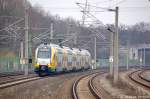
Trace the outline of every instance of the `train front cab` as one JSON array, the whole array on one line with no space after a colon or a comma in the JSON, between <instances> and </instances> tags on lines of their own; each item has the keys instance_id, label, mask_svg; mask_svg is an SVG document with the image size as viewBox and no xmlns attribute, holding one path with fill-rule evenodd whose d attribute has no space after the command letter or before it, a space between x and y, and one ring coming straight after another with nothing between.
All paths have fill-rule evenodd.
<instances>
[{"instance_id":1,"label":"train front cab","mask_svg":"<svg viewBox=\"0 0 150 99\"><path fill-rule=\"evenodd\" d=\"M55 59L56 57L55 50L53 47L52 50L51 48L49 52L40 52L40 50L37 51L37 60L36 58L37 63L35 65L35 70L34 70L38 75L39 73L39 76L50 74L52 74L56 72L56 67L57 63Z\"/></svg>"}]
</instances>

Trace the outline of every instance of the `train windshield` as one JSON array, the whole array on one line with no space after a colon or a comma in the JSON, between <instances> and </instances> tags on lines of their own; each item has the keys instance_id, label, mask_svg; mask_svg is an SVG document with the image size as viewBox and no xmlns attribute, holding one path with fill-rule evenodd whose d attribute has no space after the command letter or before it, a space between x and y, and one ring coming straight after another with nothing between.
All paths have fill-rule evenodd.
<instances>
[{"instance_id":1,"label":"train windshield","mask_svg":"<svg viewBox=\"0 0 150 99\"><path fill-rule=\"evenodd\" d=\"M42 58L47 59L45 58L50 58L51 54L51 49L46 48L42 48L40 49L39 49L38 53L37 58Z\"/></svg>"}]
</instances>

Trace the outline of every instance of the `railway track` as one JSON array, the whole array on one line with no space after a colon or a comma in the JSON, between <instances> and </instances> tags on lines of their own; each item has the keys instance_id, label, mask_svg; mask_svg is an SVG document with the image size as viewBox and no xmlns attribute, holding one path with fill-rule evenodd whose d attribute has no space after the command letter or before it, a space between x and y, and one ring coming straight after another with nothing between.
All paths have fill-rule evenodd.
<instances>
[{"instance_id":1,"label":"railway track","mask_svg":"<svg viewBox=\"0 0 150 99\"><path fill-rule=\"evenodd\" d=\"M136 70L138 71L135 71L129 74L128 77L134 82L141 86L147 90L150 90L150 81L143 77L142 74L144 71L140 70Z\"/></svg>"},{"instance_id":2,"label":"railway track","mask_svg":"<svg viewBox=\"0 0 150 99\"><path fill-rule=\"evenodd\" d=\"M24 75L24 71L18 71L14 72L0 72L0 78L3 77L10 77L8 76L12 77L11 76ZM33 71L29 71L29 74L34 74L34 72Z\"/></svg>"},{"instance_id":3,"label":"railway track","mask_svg":"<svg viewBox=\"0 0 150 99\"><path fill-rule=\"evenodd\" d=\"M95 78L96 77L105 73L106 72L97 72L95 73L94 73L82 76L74 82L72 89L72 95L73 99L108 99L103 97L102 96L99 92L98 92L96 88L94 87L93 82Z\"/></svg>"},{"instance_id":4,"label":"railway track","mask_svg":"<svg viewBox=\"0 0 150 99\"><path fill-rule=\"evenodd\" d=\"M5 77L12 76L23 75L23 73L21 72L9 72L5 73L0 73L0 77Z\"/></svg>"},{"instance_id":5,"label":"railway track","mask_svg":"<svg viewBox=\"0 0 150 99\"><path fill-rule=\"evenodd\" d=\"M150 82L150 80L145 77L141 76L147 71L150 71L150 70L144 70L138 74L139 77L144 80L148 82Z\"/></svg>"},{"instance_id":6,"label":"railway track","mask_svg":"<svg viewBox=\"0 0 150 99\"><path fill-rule=\"evenodd\" d=\"M1 80L3 81L0 81L0 85L3 84L16 81L21 80L27 79L35 77L38 77L36 75L24 76L21 75L21 78L18 74L17 76L13 77L15 76L11 77L13 76L8 76L1 78L0 79ZM7 79L6 80L6 78L7 78Z\"/></svg>"},{"instance_id":7,"label":"railway track","mask_svg":"<svg viewBox=\"0 0 150 99\"><path fill-rule=\"evenodd\" d=\"M23 78L22 78L10 81L7 81L0 84L0 89L2 89L13 86L24 83L36 80L40 79L42 77L33 76L35 77Z\"/></svg>"}]
</instances>

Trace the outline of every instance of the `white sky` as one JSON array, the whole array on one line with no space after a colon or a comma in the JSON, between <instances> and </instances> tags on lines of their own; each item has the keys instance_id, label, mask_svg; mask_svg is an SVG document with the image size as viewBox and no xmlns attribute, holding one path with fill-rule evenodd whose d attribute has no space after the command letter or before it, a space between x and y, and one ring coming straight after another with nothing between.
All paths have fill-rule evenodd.
<instances>
[{"instance_id":1,"label":"white sky","mask_svg":"<svg viewBox=\"0 0 150 99\"><path fill-rule=\"evenodd\" d=\"M89 4L92 5L100 7L104 7L109 8L107 7L114 8L115 8L116 4L119 6L119 23L121 24L132 25L142 21L150 23L150 1L148 0L88 0ZM33 5L40 5L45 11L49 12L53 15L59 15L59 16L64 18L68 17L72 17L77 20L81 20L82 18L82 14L80 11L81 9L74 3L78 2L83 3L86 1L84 0L29 0L32 4ZM114 14L115 13L106 11L104 12L90 12L94 15L101 21L105 24L115 23L114 22ZM91 7L90 6L90 11L102 11L102 9Z\"/></svg>"}]
</instances>

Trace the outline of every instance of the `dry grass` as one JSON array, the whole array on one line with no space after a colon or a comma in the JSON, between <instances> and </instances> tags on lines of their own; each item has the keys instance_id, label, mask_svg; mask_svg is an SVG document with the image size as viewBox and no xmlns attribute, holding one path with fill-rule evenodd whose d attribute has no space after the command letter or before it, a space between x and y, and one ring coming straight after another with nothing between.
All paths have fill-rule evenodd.
<instances>
[{"instance_id":1,"label":"dry grass","mask_svg":"<svg viewBox=\"0 0 150 99\"><path fill-rule=\"evenodd\" d=\"M113 81L113 77L112 77L109 75L107 75L106 78L114 88L120 89L124 91L125 95L120 97L116 97L113 99L149 99L150 97L149 98L145 98L145 97L149 96L140 90L138 89L140 88L136 88L132 86L128 83L124 82L120 77L118 81L118 82L114 84Z\"/></svg>"}]
</instances>

